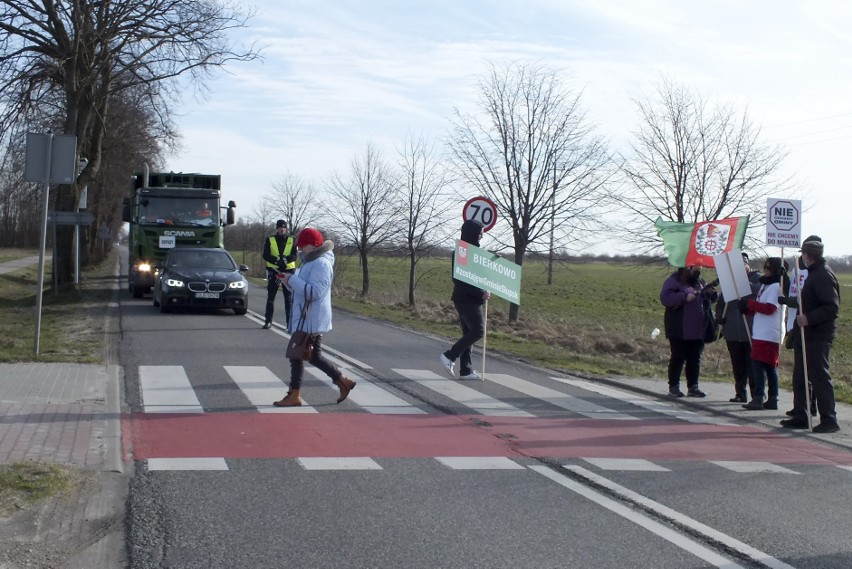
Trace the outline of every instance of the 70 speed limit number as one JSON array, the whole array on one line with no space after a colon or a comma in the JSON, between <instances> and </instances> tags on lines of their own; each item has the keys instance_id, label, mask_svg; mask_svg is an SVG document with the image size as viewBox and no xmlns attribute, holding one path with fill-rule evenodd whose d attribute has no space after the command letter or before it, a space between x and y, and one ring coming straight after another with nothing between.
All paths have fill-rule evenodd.
<instances>
[{"instance_id":1,"label":"70 speed limit number","mask_svg":"<svg viewBox=\"0 0 852 569\"><path fill-rule=\"evenodd\" d=\"M486 197L482 196L478 196L467 201L463 209L463 218L465 221L470 220L475 220L479 222L483 225L483 231L486 232L493 228L497 220L497 208L493 201Z\"/></svg>"}]
</instances>

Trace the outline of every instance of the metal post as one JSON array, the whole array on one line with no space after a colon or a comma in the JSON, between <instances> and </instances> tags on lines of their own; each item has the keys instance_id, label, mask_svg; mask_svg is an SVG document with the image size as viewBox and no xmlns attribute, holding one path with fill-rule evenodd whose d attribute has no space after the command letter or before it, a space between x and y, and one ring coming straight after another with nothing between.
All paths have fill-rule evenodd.
<instances>
[{"instance_id":1,"label":"metal post","mask_svg":"<svg viewBox=\"0 0 852 569\"><path fill-rule=\"evenodd\" d=\"M40 329L42 309L42 304L44 280L44 258L46 246L48 213L49 207L49 191L53 134L49 134L46 155L46 161L44 173L43 192L43 210L41 234L41 241L39 255L38 277L36 305L36 318L34 338L34 351L35 355L39 355L40 345Z\"/></svg>"}]
</instances>

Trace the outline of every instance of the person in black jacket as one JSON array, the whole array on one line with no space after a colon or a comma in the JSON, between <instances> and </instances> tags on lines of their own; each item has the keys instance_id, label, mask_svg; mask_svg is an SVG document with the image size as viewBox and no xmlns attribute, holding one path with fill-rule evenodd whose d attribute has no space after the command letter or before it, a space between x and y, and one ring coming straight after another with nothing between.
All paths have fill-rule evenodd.
<instances>
[{"instance_id":1,"label":"person in black jacket","mask_svg":"<svg viewBox=\"0 0 852 569\"><path fill-rule=\"evenodd\" d=\"M454 287L451 299L459 316L463 336L448 350L439 355L439 359L453 378L455 360L460 359L459 379L481 379L478 373L472 368L471 355L471 347L484 336L485 324L483 305L490 297L490 293L472 285L453 278ZM475 220L466 220L462 226L460 239L478 247L483 233L483 225Z\"/></svg>"},{"instance_id":2,"label":"person in black jacket","mask_svg":"<svg viewBox=\"0 0 852 569\"><path fill-rule=\"evenodd\" d=\"M800 292L801 304L792 332L794 341L793 397L793 412L791 418L780 421L783 427L797 429L808 429L806 397L806 379L803 371L807 368L807 378L811 383L820 416L820 423L812 429L816 433L832 433L839 430L836 416L834 391L829 369L831 345L835 335L840 302L838 281L823 257L823 242L813 240L802 243L801 254L808 269L808 276ZM802 349L801 330L804 330L804 350Z\"/></svg>"}]
</instances>

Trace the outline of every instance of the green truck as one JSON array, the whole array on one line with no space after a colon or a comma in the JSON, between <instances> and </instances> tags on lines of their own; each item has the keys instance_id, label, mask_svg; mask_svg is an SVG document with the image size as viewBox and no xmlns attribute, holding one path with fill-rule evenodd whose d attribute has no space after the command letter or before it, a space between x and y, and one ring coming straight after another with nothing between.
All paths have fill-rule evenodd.
<instances>
[{"instance_id":1,"label":"green truck","mask_svg":"<svg viewBox=\"0 0 852 569\"><path fill-rule=\"evenodd\" d=\"M224 227L235 223L235 201L229 201L227 207L221 206L221 176L193 173L150 173L146 172L133 175L130 197L123 200L122 220L129 223L129 243L128 285L133 297L140 298L151 290L154 283L154 270L173 247L211 247L224 248Z\"/></svg>"}]
</instances>

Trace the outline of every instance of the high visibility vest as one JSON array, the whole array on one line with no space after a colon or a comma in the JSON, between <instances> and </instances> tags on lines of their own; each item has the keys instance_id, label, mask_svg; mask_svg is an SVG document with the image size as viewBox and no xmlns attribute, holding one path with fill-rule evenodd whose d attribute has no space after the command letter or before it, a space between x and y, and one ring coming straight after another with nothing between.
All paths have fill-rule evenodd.
<instances>
[{"instance_id":1,"label":"high visibility vest","mask_svg":"<svg viewBox=\"0 0 852 569\"><path fill-rule=\"evenodd\" d=\"M278 259L285 258L291 253L294 244L294 240L292 236L288 236L282 256L279 254L277 240L275 235L269 236L270 246L270 254ZM296 265L295 261L287 262L286 269L290 270L295 269ZM277 269L277 263L273 263L267 262L267 267L273 269Z\"/></svg>"}]
</instances>

